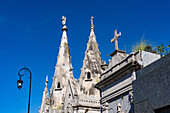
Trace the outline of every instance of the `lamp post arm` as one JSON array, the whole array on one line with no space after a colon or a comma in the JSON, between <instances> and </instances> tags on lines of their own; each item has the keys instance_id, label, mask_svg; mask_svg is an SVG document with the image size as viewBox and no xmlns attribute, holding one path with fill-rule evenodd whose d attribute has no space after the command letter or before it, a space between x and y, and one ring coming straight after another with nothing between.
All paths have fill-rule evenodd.
<instances>
[{"instance_id":1,"label":"lamp post arm","mask_svg":"<svg viewBox=\"0 0 170 113\"><path fill-rule=\"evenodd\" d=\"M29 94L28 107L28 113L30 112L30 103L31 91L31 79L32 75L31 71L27 68L23 68L19 70L21 71L18 72L18 74L21 78L24 74L21 75L20 72L23 70L27 70L30 74L30 83L29 90Z\"/></svg>"},{"instance_id":2,"label":"lamp post arm","mask_svg":"<svg viewBox=\"0 0 170 113\"><path fill-rule=\"evenodd\" d=\"M27 70L30 74L30 78L32 75L31 71L27 68L23 68L19 70L21 71L18 72L18 75L22 77L24 74L21 75L20 72L23 70Z\"/></svg>"}]
</instances>

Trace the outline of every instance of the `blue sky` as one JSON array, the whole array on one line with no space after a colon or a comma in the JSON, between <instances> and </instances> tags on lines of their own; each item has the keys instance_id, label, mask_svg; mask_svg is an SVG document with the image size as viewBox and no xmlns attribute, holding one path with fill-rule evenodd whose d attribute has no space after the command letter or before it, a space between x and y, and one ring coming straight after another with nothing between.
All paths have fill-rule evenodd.
<instances>
[{"instance_id":1,"label":"blue sky","mask_svg":"<svg viewBox=\"0 0 170 113\"><path fill-rule=\"evenodd\" d=\"M127 54L131 52L131 48L143 35L147 41L154 46L158 45L161 43L165 44L170 41L169 35L170 31L170 4L169 0L103 0L64 0L66 1L58 0L0 0L0 61L1 83L0 87L1 91L0 95L1 99L0 108L2 113L23 113L27 112L28 95L29 75L25 76L22 78L24 82L21 90L17 90L16 82L19 78L17 74L20 69L25 66L31 70L33 74L32 83L31 108L31 113L37 113L40 105L45 84L45 78L47 74L49 77L48 89L50 89L52 84L52 78L54 74L54 69L56 62L62 33L61 28L62 28L61 19L62 16L66 16L67 20L66 24L68 28L68 38L73 67L73 73L75 78L79 78L87 42L90 31L90 17L94 15L94 20L95 32L101 53L101 56L104 61L108 61L110 57L106 56L114 51L114 45L110 41L113 37L114 30L116 29L123 34L118 41L120 50L125 50L126 47Z\"/></svg>"}]
</instances>

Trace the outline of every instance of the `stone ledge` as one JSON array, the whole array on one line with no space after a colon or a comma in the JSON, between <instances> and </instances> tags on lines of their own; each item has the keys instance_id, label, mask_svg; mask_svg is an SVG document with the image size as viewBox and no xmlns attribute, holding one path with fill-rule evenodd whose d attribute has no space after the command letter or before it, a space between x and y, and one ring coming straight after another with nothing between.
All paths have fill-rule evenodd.
<instances>
[{"instance_id":1,"label":"stone ledge","mask_svg":"<svg viewBox=\"0 0 170 113\"><path fill-rule=\"evenodd\" d=\"M63 90L61 89L63 88L59 88L55 89L55 91Z\"/></svg>"},{"instance_id":2,"label":"stone ledge","mask_svg":"<svg viewBox=\"0 0 170 113\"><path fill-rule=\"evenodd\" d=\"M118 53L124 54L124 56L126 52L121 50L116 50L110 54L111 57Z\"/></svg>"},{"instance_id":3,"label":"stone ledge","mask_svg":"<svg viewBox=\"0 0 170 113\"><path fill-rule=\"evenodd\" d=\"M92 81L92 79L87 79L84 81Z\"/></svg>"}]
</instances>

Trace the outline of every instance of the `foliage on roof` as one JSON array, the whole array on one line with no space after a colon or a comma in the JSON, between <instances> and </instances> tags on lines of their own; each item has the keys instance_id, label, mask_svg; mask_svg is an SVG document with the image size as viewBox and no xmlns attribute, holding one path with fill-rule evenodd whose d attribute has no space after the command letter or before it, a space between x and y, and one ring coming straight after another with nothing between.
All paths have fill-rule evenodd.
<instances>
[{"instance_id":1,"label":"foliage on roof","mask_svg":"<svg viewBox=\"0 0 170 113\"><path fill-rule=\"evenodd\" d=\"M157 53L156 47L152 47L151 44L149 44L146 40L142 39L141 38L139 43L138 41L133 47L132 45L132 51L135 52L139 50L145 51L153 53Z\"/></svg>"},{"instance_id":2,"label":"foliage on roof","mask_svg":"<svg viewBox=\"0 0 170 113\"><path fill-rule=\"evenodd\" d=\"M158 54L163 55L165 55L170 54L170 40L168 44L167 42L167 46L162 45L164 44L157 45L159 46L154 47L145 40L142 39L144 38L140 39L140 42L138 42L133 46L132 47L132 51L135 52L139 50L145 51Z\"/></svg>"},{"instance_id":3,"label":"foliage on roof","mask_svg":"<svg viewBox=\"0 0 170 113\"><path fill-rule=\"evenodd\" d=\"M159 54L164 55L170 54L170 40L167 44L167 46L164 46L161 42L161 44L157 46L157 50Z\"/></svg>"}]
</instances>

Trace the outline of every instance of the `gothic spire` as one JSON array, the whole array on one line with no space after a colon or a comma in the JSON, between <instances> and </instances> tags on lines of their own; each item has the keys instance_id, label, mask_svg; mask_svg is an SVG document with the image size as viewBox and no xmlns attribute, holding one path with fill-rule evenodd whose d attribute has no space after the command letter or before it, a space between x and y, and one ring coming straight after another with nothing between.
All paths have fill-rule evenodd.
<instances>
[{"instance_id":1,"label":"gothic spire","mask_svg":"<svg viewBox=\"0 0 170 113\"><path fill-rule=\"evenodd\" d=\"M81 69L81 74L79 79L80 91L84 92L82 93L84 94L95 95L99 96L99 94L97 90L96 93L97 91L96 95L93 88L94 88L94 83L95 85L98 80L99 82L99 77L102 71L100 65L102 64L102 60L100 54L100 50L99 52L98 45L96 39L96 37L94 31L94 25L93 21L94 17L91 17L90 33L89 40L87 44L87 48L85 54L84 60L83 61L83 65ZM86 86L88 85L89 87L87 88ZM85 90L82 90L83 89Z\"/></svg>"},{"instance_id":2,"label":"gothic spire","mask_svg":"<svg viewBox=\"0 0 170 113\"><path fill-rule=\"evenodd\" d=\"M44 113L48 112L49 108L49 103L50 105L49 99L49 95L47 86L48 80L48 76L46 76L45 87L43 94L41 106L39 112L40 113Z\"/></svg>"},{"instance_id":3,"label":"gothic spire","mask_svg":"<svg viewBox=\"0 0 170 113\"><path fill-rule=\"evenodd\" d=\"M93 23L94 18L92 15L91 19L90 32L89 40L87 46L87 48L86 53L88 49L89 50L94 50L99 52L97 41L96 42L96 37L94 31L94 21Z\"/></svg>"},{"instance_id":4,"label":"gothic spire","mask_svg":"<svg viewBox=\"0 0 170 113\"><path fill-rule=\"evenodd\" d=\"M66 24L66 17L62 16L62 19L61 19L63 27L62 29L63 33L62 34L61 43L59 49L58 57L57 58L56 70L57 72L57 68L59 68L63 67L64 71L65 69L70 70L72 70L72 66L71 61L70 57L71 59L70 55L68 43L67 32L68 30L65 24ZM55 73L55 74L56 75L58 73Z\"/></svg>"},{"instance_id":5,"label":"gothic spire","mask_svg":"<svg viewBox=\"0 0 170 113\"><path fill-rule=\"evenodd\" d=\"M60 106L61 106L63 102L62 97L64 96L68 82L69 79L73 78L73 66L72 68L70 53L68 43L67 32L68 30L65 24L66 24L66 17L62 16L62 20L61 18L62 24L62 34L61 43L59 48L59 52L57 58L57 62L55 68L55 72L54 74L52 86L50 90L50 100L54 109L56 109Z\"/></svg>"}]
</instances>

